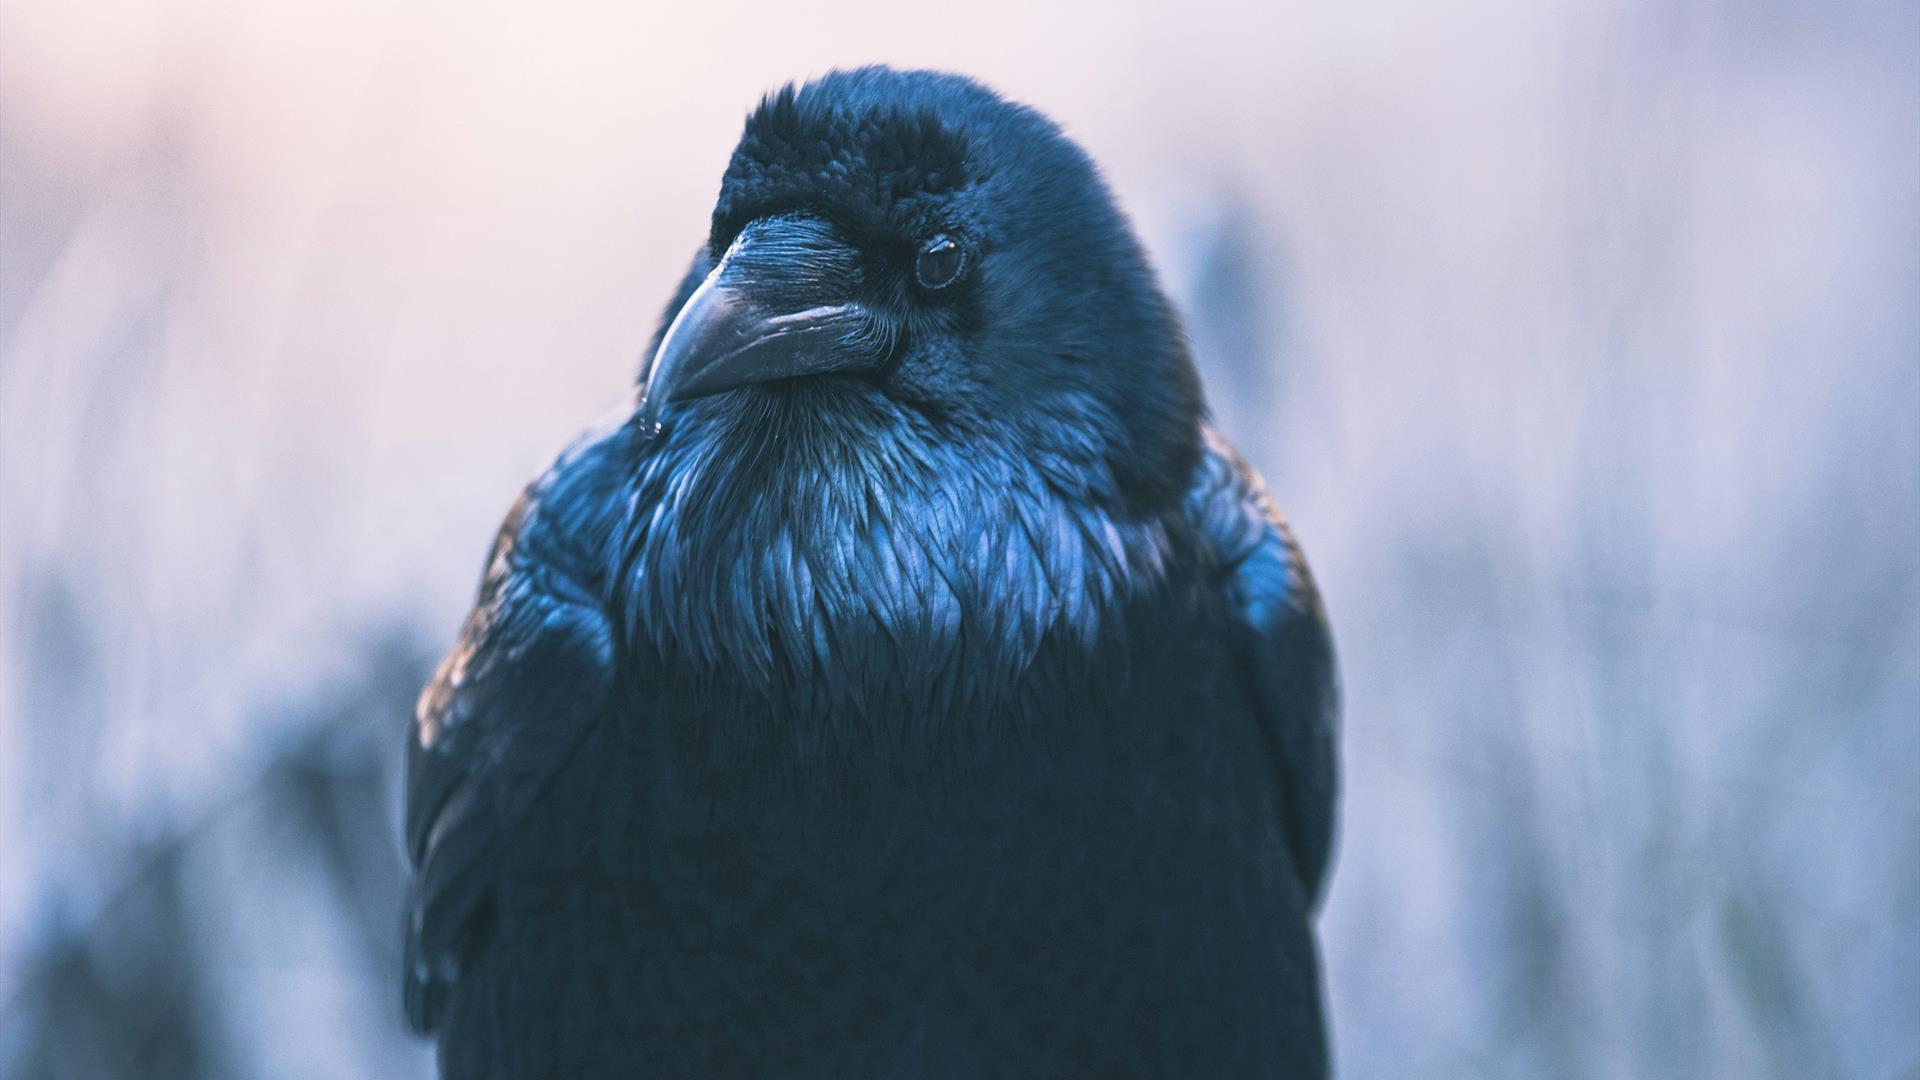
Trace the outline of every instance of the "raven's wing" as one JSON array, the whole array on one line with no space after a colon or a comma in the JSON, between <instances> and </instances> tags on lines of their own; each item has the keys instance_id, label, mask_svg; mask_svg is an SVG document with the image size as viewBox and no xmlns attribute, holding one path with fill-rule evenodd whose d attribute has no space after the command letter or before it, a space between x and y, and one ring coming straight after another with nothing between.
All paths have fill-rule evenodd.
<instances>
[{"instance_id":1,"label":"raven's wing","mask_svg":"<svg viewBox=\"0 0 1920 1080\"><path fill-rule=\"evenodd\" d=\"M1332 850L1337 782L1338 691L1331 637L1321 600L1300 548L1257 475L1214 430L1207 429L1204 460L1185 504L1189 518L1212 546L1235 619L1235 659L1250 694L1264 740L1276 766L1286 838L1302 887L1311 904L1317 905Z\"/></svg>"},{"instance_id":2,"label":"raven's wing","mask_svg":"<svg viewBox=\"0 0 1920 1080\"><path fill-rule=\"evenodd\" d=\"M606 706L615 677L616 633L600 598L612 531L620 512L631 431L623 423L584 436L521 495L498 533L475 604L458 641L420 698L407 753L405 838L414 873L408 896L404 998L409 1021L422 1032L433 1030L469 950L493 885L490 874L503 834L520 822Z\"/></svg>"}]
</instances>

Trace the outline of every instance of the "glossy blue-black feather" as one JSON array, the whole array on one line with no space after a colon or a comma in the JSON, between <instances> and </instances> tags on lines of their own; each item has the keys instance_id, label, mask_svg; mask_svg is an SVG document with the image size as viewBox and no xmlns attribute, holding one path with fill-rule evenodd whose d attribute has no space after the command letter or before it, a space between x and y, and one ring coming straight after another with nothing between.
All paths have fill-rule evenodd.
<instances>
[{"instance_id":1,"label":"glossy blue-black feather","mask_svg":"<svg viewBox=\"0 0 1920 1080\"><path fill-rule=\"evenodd\" d=\"M599 596L605 584L596 562L619 512L630 435L621 427L585 437L521 495L508 515L488 558L478 600L458 639L420 699L408 747L404 834L415 872L408 898L404 998L410 1022L423 1032L435 1028L446 996L476 938L493 883L490 863L504 837L518 826L606 704L616 671L615 630Z\"/></svg>"},{"instance_id":2,"label":"glossy blue-black feather","mask_svg":"<svg viewBox=\"0 0 1920 1080\"><path fill-rule=\"evenodd\" d=\"M1321 598L1299 544L1257 475L1219 434L1209 431L1204 462L1186 502L1190 519L1212 545L1236 621L1232 647L1251 693L1263 736L1279 776L1278 790L1291 854L1305 894L1318 904L1332 852L1337 798L1338 687L1331 634Z\"/></svg>"}]
</instances>

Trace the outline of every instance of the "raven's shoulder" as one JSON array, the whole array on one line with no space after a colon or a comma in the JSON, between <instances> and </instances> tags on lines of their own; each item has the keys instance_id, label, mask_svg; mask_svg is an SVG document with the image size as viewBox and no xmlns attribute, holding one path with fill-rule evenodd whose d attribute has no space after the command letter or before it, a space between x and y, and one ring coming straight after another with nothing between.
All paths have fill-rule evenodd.
<instances>
[{"instance_id":1,"label":"raven's shoulder","mask_svg":"<svg viewBox=\"0 0 1920 1080\"><path fill-rule=\"evenodd\" d=\"M637 436L618 420L584 435L518 497L490 552L477 600L457 642L420 698L407 753L405 840L414 869L406 930L405 1000L409 1019L418 1029L431 1031L474 938L475 923L493 886L488 873L502 833L520 821L606 703L616 673L615 634L605 606L605 572Z\"/></svg>"},{"instance_id":2,"label":"raven's shoulder","mask_svg":"<svg viewBox=\"0 0 1920 1080\"><path fill-rule=\"evenodd\" d=\"M1187 517L1209 548L1233 613L1236 659L1276 767L1290 852L1306 896L1313 901L1320 895L1332 848L1337 784L1338 688L1331 636L1322 601L1302 551L1259 477L1218 433L1206 431L1204 456L1186 500Z\"/></svg>"}]
</instances>

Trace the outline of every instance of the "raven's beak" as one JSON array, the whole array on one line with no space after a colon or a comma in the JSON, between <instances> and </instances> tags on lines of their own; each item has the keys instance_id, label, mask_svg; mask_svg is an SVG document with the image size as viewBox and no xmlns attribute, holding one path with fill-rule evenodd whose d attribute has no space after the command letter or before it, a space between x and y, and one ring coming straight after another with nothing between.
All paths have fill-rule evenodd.
<instances>
[{"instance_id":1,"label":"raven's beak","mask_svg":"<svg viewBox=\"0 0 1920 1080\"><path fill-rule=\"evenodd\" d=\"M853 252L835 240L826 223L810 218L772 218L749 225L693 293L670 324L651 363L641 391L640 418L649 431L657 429L668 406L751 384L829 373L867 373L881 368L886 356L869 309L847 298L857 280Z\"/></svg>"}]
</instances>

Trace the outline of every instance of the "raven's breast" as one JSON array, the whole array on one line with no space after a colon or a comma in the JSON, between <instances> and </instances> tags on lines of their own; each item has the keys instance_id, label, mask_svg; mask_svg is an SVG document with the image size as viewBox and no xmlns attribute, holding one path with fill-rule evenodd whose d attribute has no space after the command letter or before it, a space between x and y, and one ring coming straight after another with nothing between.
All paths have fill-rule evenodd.
<instances>
[{"instance_id":1,"label":"raven's breast","mask_svg":"<svg viewBox=\"0 0 1920 1080\"><path fill-rule=\"evenodd\" d=\"M448 1076L1313 1076L1320 1067L1317 973L1301 900L1287 870L1270 771L1207 611L1160 611L1106 655L1063 644L1045 655L998 708L977 714L838 716L810 737L787 729L761 696L671 668L633 682L518 837L500 887L498 910L450 1021Z\"/></svg>"}]
</instances>

